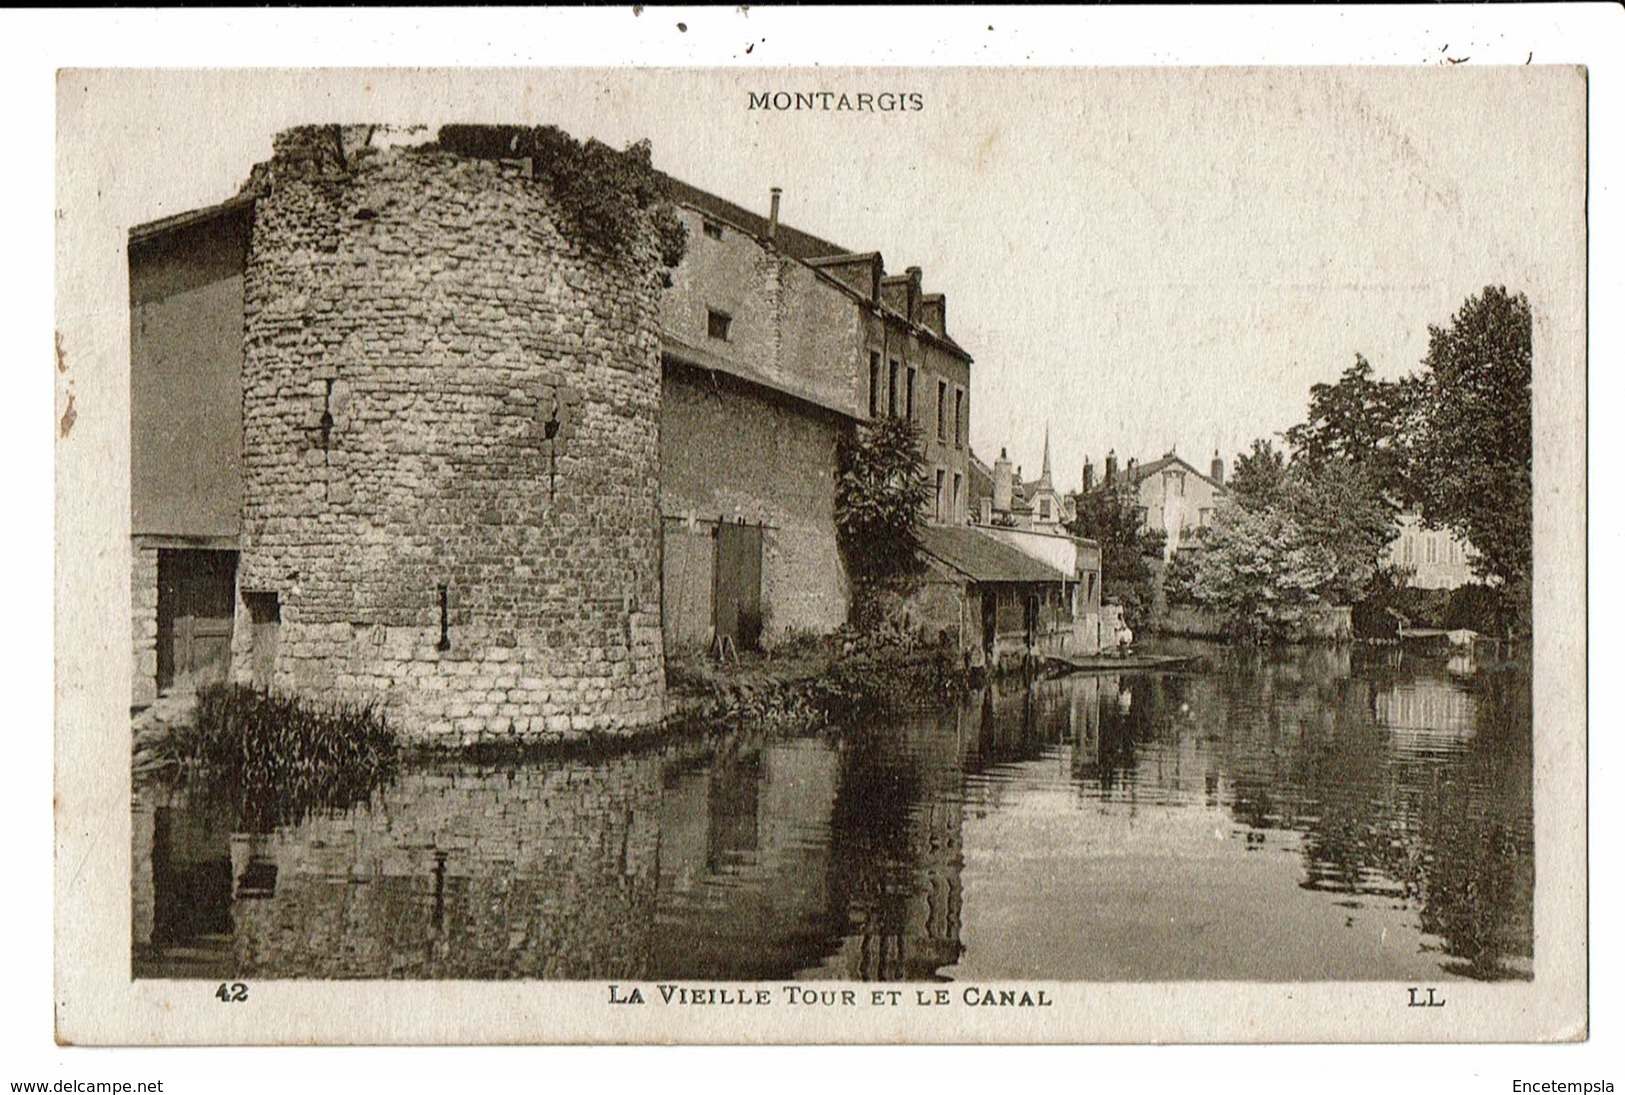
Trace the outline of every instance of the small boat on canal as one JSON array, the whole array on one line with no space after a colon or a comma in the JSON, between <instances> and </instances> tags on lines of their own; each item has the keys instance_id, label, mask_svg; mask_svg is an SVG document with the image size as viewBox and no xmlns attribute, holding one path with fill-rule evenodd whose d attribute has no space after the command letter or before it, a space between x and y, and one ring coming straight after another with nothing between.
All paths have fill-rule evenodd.
<instances>
[{"instance_id":1,"label":"small boat on canal","mask_svg":"<svg viewBox=\"0 0 1625 1095\"><path fill-rule=\"evenodd\" d=\"M1201 655L1168 655L1137 653L1118 654L1104 653L1095 655L1046 655L1045 664L1052 672L1061 673L1090 672L1115 672L1157 670L1177 670L1195 668L1202 660Z\"/></svg>"}]
</instances>

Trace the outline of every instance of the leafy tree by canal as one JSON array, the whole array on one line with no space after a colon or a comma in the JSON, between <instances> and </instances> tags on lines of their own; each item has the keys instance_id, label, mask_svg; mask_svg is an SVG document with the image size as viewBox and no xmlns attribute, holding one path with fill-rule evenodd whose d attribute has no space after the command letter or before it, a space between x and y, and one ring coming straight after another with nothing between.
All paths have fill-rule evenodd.
<instances>
[{"instance_id":1,"label":"leafy tree by canal","mask_svg":"<svg viewBox=\"0 0 1625 1095\"><path fill-rule=\"evenodd\" d=\"M1249 641L1271 641L1289 638L1312 608L1320 605L1349 604L1363 599L1379 576L1383 551L1396 534L1395 508L1372 474L1340 453L1325 451L1316 459L1284 457L1269 441L1255 441L1251 453L1238 457L1232 496L1220 505L1198 551L1177 557L1168 574L1167 591L1171 600L1193 602L1220 614L1232 636Z\"/></svg>"},{"instance_id":2,"label":"leafy tree by canal","mask_svg":"<svg viewBox=\"0 0 1625 1095\"><path fill-rule=\"evenodd\" d=\"M862 428L842 441L838 455L839 466L835 511L840 543L851 578L860 591L856 603L858 617L880 590L904 585L920 572L920 524L929 493L919 432L907 419L888 417Z\"/></svg>"},{"instance_id":3,"label":"leafy tree by canal","mask_svg":"<svg viewBox=\"0 0 1625 1095\"><path fill-rule=\"evenodd\" d=\"M1480 577L1497 579L1525 612L1532 565L1532 425L1531 421L1532 327L1530 304L1524 295L1491 285L1465 302L1447 327L1429 326L1430 344L1417 392L1419 433L1415 446L1415 469L1424 516L1464 534L1479 554L1473 565Z\"/></svg>"},{"instance_id":4,"label":"leafy tree by canal","mask_svg":"<svg viewBox=\"0 0 1625 1095\"><path fill-rule=\"evenodd\" d=\"M1230 498L1243 508L1256 509L1263 507L1279 496L1284 483L1287 463L1286 454L1267 439L1255 439L1249 453L1239 454L1235 459L1231 478L1227 485Z\"/></svg>"},{"instance_id":5,"label":"leafy tree by canal","mask_svg":"<svg viewBox=\"0 0 1625 1095\"><path fill-rule=\"evenodd\" d=\"M1359 603L1394 586L1397 575L1383 571L1383 551L1396 535L1399 511L1417 508L1429 524L1448 526L1476 547L1475 572L1498 587L1503 622L1513 615L1527 624L1531 549L1531 320L1528 300L1502 288L1488 287L1465 302L1448 327L1431 326L1429 351L1420 374L1381 381L1361 354L1336 382L1312 386L1306 419L1283 433L1290 455L1262 438L1236 459L1228 504L1221 506L1199 554L1176 561L1169 574L1168 595L1218 610L1238 637L1269 639L1287 635L1311 604Z\"/></svg>"},{"instance_id":6,"label":"leafy tree by canal","mask_svg":"<svg viewBox=\"0 0 1625 1095\"><path fill-rule=\"evenodd\" d=\"M1336 383L1312 385L1307 420L1288 429L1283 436L1293 455L1293 462L1318 473L1333 469L1343 463L1359 469L1366 484L1398 507L1415 501L1414 447L1418 423L1420 381L1412 376L1393 381L1376 380L1369 360L1357 353L1354 364L1344 371Z\"/></svg>"}]
</instances>

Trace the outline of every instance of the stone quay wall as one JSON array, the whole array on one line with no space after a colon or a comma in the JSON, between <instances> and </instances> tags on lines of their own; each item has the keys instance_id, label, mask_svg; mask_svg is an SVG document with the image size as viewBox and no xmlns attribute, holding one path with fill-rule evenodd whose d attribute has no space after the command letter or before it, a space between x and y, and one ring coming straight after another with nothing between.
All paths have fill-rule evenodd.
<instances>
[{"instance_id":1,"label":"stone quay wall","mask_svg":"<svg viewBox=\"0 0 1625 1095\"><path fill-rule=\"evenodd\" d=\"M327 128L283 133L261 181L244 284L244 519L233 677L246 682L270 659L273 685L324 699L373 700L412 738L453 744L500 738L542 740L635 729L663 716L664 680L659 588L658 425L661 373L656 317L662 276L651 234L619 257L572 240L565 215L526 163L458 156L435 146L343 149Z\"/></svg>"}]
</instances>

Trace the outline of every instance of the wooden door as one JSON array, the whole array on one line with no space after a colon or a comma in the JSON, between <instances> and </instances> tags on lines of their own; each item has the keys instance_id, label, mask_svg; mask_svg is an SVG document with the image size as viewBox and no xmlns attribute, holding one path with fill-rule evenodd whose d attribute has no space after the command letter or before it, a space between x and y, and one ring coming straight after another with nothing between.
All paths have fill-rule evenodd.
<instances>
[{"instance_id":1,"label":"wooden door","mask_svg":"<svg viewBox=\"0 0 1625 1095\"><path fill-rule=\"evenodd\" d=\"M236 553L228 551L160 549L159 556L158 652L160 689L225 681L230 665L235 593Z\"/></svg>"},{"instance_id":2,"label":"wooden door","mask_svg":"<svg viewBox=\"0 0 1625 1095\"><path fill-rule=\"evenodd\" d=\"M738 650L757 648L762 627L761 598L762 548L762 530L760 526L723 522L717 528L713 608L715 633L718 638L729 638Z\"/></svg>"}]
</instances>

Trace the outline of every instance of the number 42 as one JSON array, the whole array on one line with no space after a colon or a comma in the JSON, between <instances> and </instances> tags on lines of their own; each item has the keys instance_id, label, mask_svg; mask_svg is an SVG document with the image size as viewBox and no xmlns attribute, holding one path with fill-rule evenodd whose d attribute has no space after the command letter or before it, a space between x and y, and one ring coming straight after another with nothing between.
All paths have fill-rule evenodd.
<instances>
[{"instance_id":1,"label":"number 42","mask_svg":"<svg viewBox=\"0 0 1625 1095\"><path fill-rule=\"evenodd\" d=\"M215 997L222 1002L242 1002L248 999L248 986L244 983L239 982L228 984L222 982L214 993Z\"/></svg>"}]
</instances>

